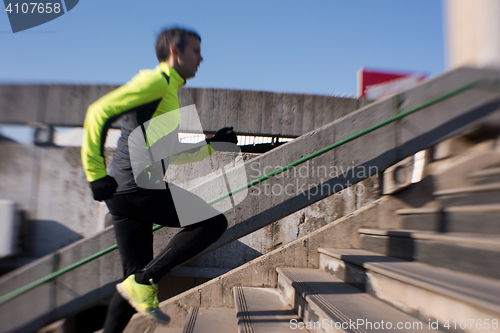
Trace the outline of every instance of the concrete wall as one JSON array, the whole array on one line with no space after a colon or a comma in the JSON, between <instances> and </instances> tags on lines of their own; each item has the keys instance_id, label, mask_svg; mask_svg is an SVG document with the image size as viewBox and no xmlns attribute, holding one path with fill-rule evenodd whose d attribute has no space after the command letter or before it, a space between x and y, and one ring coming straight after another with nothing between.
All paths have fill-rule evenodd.
<instances>
[{"instance_id":1,"label":"concrete wall","mask_svg":"<svg viewBox=\"0 0 500 333\"><path fill-rule=\"evenodd\" d=\"M227 125L234 126L239 133L276 134L299 136L343 116L367 104L365 100L324 96L220 89L182 88L179 92L180 106L196 104L204 131L215 131ZM39 123L57 126L65 126L82 127L87 108L94 101L118 86L106 85L0 85L0 123L25 125Z\"/></svg>"},{"instance_id":2,"label":"concrete wall","mask_svg":"<svg viewBox=\"0 0 500 333\"><path fill-rule=\"evenodd\" d=\"M101 214L106 211L104 205L94 201L89 187L85 180L81 164L79 148L71 147L54 147L46 148L33 145L24 145L13 142L0 141L0 198L9 199L17 203L18 209L25 211L26 225L24 229L29 232L23 235L26 255L34 257L39 257L56 250L81 238L91 236L104 229L104 221Z\"/></svg>"},{"instance_id":3,"label":"concrete wall","mask_svg":"<svg viewBox=\"0 0 500 333\"><path fill-rule=\"evenodd\" d=\"M26 223L24 236L26 255L38 257L48 254L85 237L91 237L105 229L105 215L107 211L105 204L94 201L89 187L81 167L80 152L79 147L41 147L33 145L24 145L8 141L0 142L0 198L12 200L17 203L17 208L26 212ZM308 225L317 217L318 207L311 206L284 221L268 227L231 245L231 249L221 249L209 255L217 260L207 259L215 267L233 268L266 252L281 244L287 243L309 229ZM377 196L378 178L376 175L362 190L358 189L356 194L353 189L347 189L330 200L327 206L336 205L328 210L337 211L339 217L356 210L364 195L376 200ZM210 158L192 165L170 165L167 174L169 181L178 184L198 179L210 172L214 159ZM215 159L226 164L232 156L220 152L216 155ZM244 162L259 155L256 154L241 154ZM197 261L193 266L206 267L207 258ZM107 149L108 162L114 152L114 149ZM301 227L296 226L297 220L301 220ZM271 195L273 190L268 187L269 193L262 194ZM253 170L249 176L257 176ZM228 256L226 252L239 255Z\"/></svg>"},{"instance_id":4,"label":"concrete wall","mask_svg":"<svg viewBox=\"0 0 500 333\"><path fill-rule=\"evenodd\" d=\"M496 0L444 0L447 53L447 66L451 69L463 66L488 67L500 69L500 1Z\"/></svg>"},{"instance_id":5,"label":"concrete wall","mask_svg":"<svg viewBox=\"0 0 500 333\"><path fill-rule=\"evenodd\" d=\"M277 221L251 233L213 251L209 252L178 269L172 274L181 274L191 267L196 268L217 267L219 272L229 271L245 263L308 234L371 203L381 197L380 189L381 185L381 180L377 174L357 184L330 196ZM201 269L200 274L205 270Z\"/></svg>"},{"instance_id":6,"label":"concrete wall","mask_svg":"<svg viewBox=\"0 0 500 333\"><path fill-rule=\"evenodd\" d=\"M19 208L27 213L29 235L25 235L29 240L29 256L38 257L54 251L83 237L90 237L104 228L103 217L107 211L106 205L94 201L81 166L80 149L75 147L64 147L24 145L0 139L0 199L8 199L17 203ZM289 135L297 136L344 116L368 102L353 99L322 96L231 90L182 88L179 95L181 105L196 104L204 130L216 130L227 125L234 125L239 132ZM33 125L42 124L69 126L82 126L87 106L104 94L116 88L116 86L30 85L0 85L0 123ZM177 166L171 166L169 170L175 174L174 180L187 172L175 172ZM189 174L194 178L206 169L201 169L194 176L192 169ZM114 151L108 148L107 156L109 160Z\"/></svg>"},{"instance_id":7,"label":"concrete wall","mask_svg":"<svg viewBox=\"0 0 500 333\"><path fill-rule=\"evenodd\" d=\"M19 245L17 242L18 238L17 234L19 230L18 231L19 222L17 218L16 209L16 203L10 200L6 200L0 199L0 221L3 221L0 224L0 258L12 255L17 253L19 249Z\"/></svg>"},{"instance_id":8,"label":"concrete wall","mask_svg":"<svg viewBox=\"0 0 500 333\"><path fill-rule=\"evenodd\" d=\"M92 194L81 165L80 147L42 147L34 145L25 145L10 141L0 141L0 198L10 200L17 203L17 209L24 211L26 220L24 239L25 255L32 257L39 257L57 250L82 238L94 236L105 228L105 216L108 211L105 204L93 200ZM170 166L169 171L170 180L174 182L184 180L188 175L194 179L207 173L210 168L210 160L197 163L195 169L191 166ZM107 149L106 154L108 164L114 153L114 149ZM223 161L230 157L221 152L217 155ZM247 160L255 155L249 154L242 154L243 160Z\"/></svg>"}]
</instances>

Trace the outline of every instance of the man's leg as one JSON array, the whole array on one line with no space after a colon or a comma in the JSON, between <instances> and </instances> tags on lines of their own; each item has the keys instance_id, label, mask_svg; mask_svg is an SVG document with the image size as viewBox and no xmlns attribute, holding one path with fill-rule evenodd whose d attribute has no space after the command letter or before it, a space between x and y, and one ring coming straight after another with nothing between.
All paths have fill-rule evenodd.
<instances>
[{"instance_id":1,"label":"man's leg","mask_svg":"<svg viewBox=\"0 0 500 333\"><path fill-rule=\"evenodd\" d=\"M227 219L197 196L182 189L183 208L187 207L208 213L206 219L197 223L189 224L184 221L183 225L188 224L184 229L174 236L170 242L157 257L144 266L140 272L136 272L116 287L121 294L137 309L158 321L166 322L170 319L158 309L156 291L150 293L146 290L150 287L156 288L155 284L174 267L183 263L198 254L219 238L227 228ZM175 227L181 227L175 203L169 190L144 191L141 209L142 218L164 226ZM143 295L149 294L155 297L143 297Z\"/></svg>"},{"instance_id":2,"label":"man's leg","mask_svg":"<svg viewBox=\"0 0 500 333\"><path fill-rule=\"evenodd\" d=\"M153 258L152 239L152 223L144 221L140 221L134 218L123 217L113 214L114 230L122 263L123 272L124 278L142 269ZM113 297L108 309L108 313L104 328L104 333L118 333L123 331L133 315L137 311L117 292ZM116 196L107 202L109 208L112 213L117 214L121 213L129 215L135 215L137 214L131 214L130 210L136 211L141 207L133 203L138 200L132 196ZM141 215L138 211L137 215Z\"/></svg>"},{"instance_id":3,"label":"man's leg","mask_svg":"<svg viewBox=\"0 0 500 333\"><path fill-rule=\"evenodd\" d=\"M177 266L182 264L200 253L213 243L218 240L227 228L227 220L223 214L221 214L209 219L186 227L174 236L166 247L140 272L136 274L136 280L140 283L144 283L152 279L156 284L166 274Z\"/></svg>"},{"instance_id":4,"label":"man's leg","mask_svg":"<svg viewBox=\"0 0 500 333\"><path fill-rule=\"evenodd\" d=\"M202 199L196 195L188 191L174 185L168 184L170 190L160 191L154 191L147 202L148 219L157 224L173 227L186 226L172 238L168 245L149 263L138 273L136 273L136 280L141 283L147 283L151 278L156 284L166 274L175 267L182 264L204 250L213 243L218 240L227 228L227 219ZM181 211L186 209L191 210L195 210L202 213L197 215L202 217L207 216L205 219L198 221L183 221L191 214ZM184 220L179 220L180 214ZM172 197L173 192L176 197ZM180 205L177 201L181 200Z\"/></svg>"}]
</instances>

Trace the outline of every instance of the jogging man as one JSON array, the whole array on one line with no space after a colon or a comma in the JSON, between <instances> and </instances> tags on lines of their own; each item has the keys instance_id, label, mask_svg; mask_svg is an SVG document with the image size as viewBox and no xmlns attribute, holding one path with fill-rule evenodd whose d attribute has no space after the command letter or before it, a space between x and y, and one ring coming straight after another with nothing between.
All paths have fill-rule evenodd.
<instances>
[{"instance_id":1,"label":"jogging man","mask_svg":"<svg viewBox=\"0 0 500 333\"><path fill-rule=\"evenodd\" d=\"M163 177L169 164L200 160L214 153L214 142L224 142L237 143L236 135L230 126L219 130L213 138L207 140L207 144L196 145L188 151L169 146L181 145L178 141L179 124L175 120L181 117L173 117L164 127L164 136L150 139L145 128L157 117L175 115L179 108L178 90L190 78L194 77L202 60L200 47L201 39L197 33L178 28L162 31L156 42L156 52L159 64L155 69L142 71L126 84L104 96L89 106L85 120L82 153L83 166L95 200L106 202L112 217L125 280L117 286L117 291L109 306L104 333L122 332L134 313L138 311L161 323L168 323L170 318L158 308L157 284L161 278L172 269L198 254L219 238L227 228L227 218L195 195L176 186L175 191L181 191L183 200L189 202L188 206L207 212L208 219L188 225L175 235L157 257L153 258L153 240L152 229L153 223L171 227L181 227L172 196L174 185L164 182ZM170 151L182 151L160 161L153 161L140 174L132 167L131 158L132 147L129 147L129 135L139 127L143 130L145 141L149 150L159 146ZM107 131L111 123L121 117L121 135L108 173L104 162L103 149ZM153 189L143 184L161 184Z\"/></svg>"}]
</instances>

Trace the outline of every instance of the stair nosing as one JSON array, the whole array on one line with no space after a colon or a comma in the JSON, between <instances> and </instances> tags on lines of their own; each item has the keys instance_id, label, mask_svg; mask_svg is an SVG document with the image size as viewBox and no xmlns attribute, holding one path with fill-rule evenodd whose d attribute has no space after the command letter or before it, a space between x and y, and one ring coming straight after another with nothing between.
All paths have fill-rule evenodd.
<instances>
[{"instance_id":1,"label":"stair nosing","mask_svg":"<svg viewBox=\"0 0 500 333\"><path fill-rule=\"evenodd\" d=\"M477 178L490 176L495 175L500 175L500 167L492 167L486 169L475 171L466 176L469 178Z\"/></svg>"},{"instance_id":2,"label":"stair nosing","mask_svg":"<svg viewBox=\"0 0 500 333\"><path fill-rule=\"evenodd\" d=\"M399 215L403 215L422 214L434 214L442 212L443 208L439 207L426 207L424 208L407 208L396 210L395 213Z\"/></svg>"},{"instance_id":3,"label":"stair nosing","mask_svg":"<svg viewBox=\"0 0 500 333\"><path fill-rule=\"evenodd\" d=\"M233 290L235 301L235 308L238 313L242 313L243 326L239 324L239 319L238 322L238 332L240 327L242 326L243 332L248 333L255 333L255 332L248 309L243 290L241 286L234 286Z\"/></svg>"},{"instance_id":4,"label":"stair nosing","mask_svg":"<svg viewBox=\"0 0 500 333\"><path fill-rule=\"evenodd\" d=\"M496 182L491 184L478 185L463 187L444 190L440 190L432 193L436 197L449 195L453 195L467 193L485 192L489 191L500 190L500 182Z\"/></svg>"},{"instance_id":5,"label":"stair nosing","mask_svg":"<svg viewBox=\"0 0 500 333\"><path fill-rule=\"evenodd\" d=\"M483 213L500 212L500 204L486 204L482 205L472 205L456 206L452 206L444 208L444 212L447 213Z\"/></svg>"},{"instance_id":6,"label":"stair nosing","mask_svg":"<svg viewBox=\"0 0 500 333\"><path fill-rule=\"evenodd\" d=\"M482 205L466 205L460 206L440 207L418 208L408 208L396 210L396 214L401 215L410 215L427 214L450 213L483 213L500 212L500 204L484 204Z\"/></svg>"},{"instance_id":7,"label":"stair nosing","mask_svg":"<svg viewBox=\"0 0 500 333\"><path fill-rule=\"evenodd\" d=\"M467 288L454 286L457 288L452 290L449 283L444 284L440 281L447 281L447 279L434 279L430 278L426 275L417 275L401 268L396 267L385 267L389 263L373 263L367 262L360 264L352 260L342 258L342 254L337 254L333 257L362 267L369 271L374 272L404 283L435 292L448 297L463 301L488 310L494 309L495 312L500 313L500 303L494 303L487 300L481 300L468 295L459 292ZM394 263L405 263L421 269L432 270L434 273L447 275L451 274L455 277L461 277L464 279L471 279L475 280L477 284L491 283L496 285L500 291L500 282L494 279L441 268L418 262L411 262L395 258ZM364 255L371 256L389 257L363 250L357 250ZM320 252L331 256L336 249L324 249ZM473 288L469 288L468 291L473 291ZM342 251L349 251L349 249L345 249Z\"/></svg>"},{"instance_id":8,"label":"stair nosing","mask_svg":"<svg viewBox=\"0 0 500 333\"><path fill-rule=\"evenodd\" d=\"M294 308L283 295L278 288L266 287L260 287L240 286L237 290L234 288L234 295L240 293L238 303L245 302L242 304L236 304L237 314L241 313L238 319L246 316L249 324L249 329L239 324L239 331L243 333L254 332L288 332L293 319L297 323L302 323L302 319L296 312ZM309 331L299 326L297 331L305 333ZM244 305L244 310L240 308Z\"/></svg>"},{"instance_id":9,"label":"stair nosing","mask_svg":"<svg viewBox=\"0 0 500 333\"><path fill-rule=\"evenodd\" d=\"M449 233L433 232L417 230L393 230L377 229L361 228L357 230L360 234L380 236L394 237L412 239L427 241L435 241L460 245L465 246L471 246L486 249L500 250L500 235L492 237L478 237L480 236L469 237L464 235L471 235L471 233Z\"/></svg>"},{"instance_id":10,"label":"stair nosing","mask_svg":"<svg viewBox=\"0 0 500 333\"><path fill-rule=\"evenodd\" d=\"M198 313L199 309L198 305L190 309L183 328L182 333L192 333L194 329Z\"/></svg>"},{"instance_id":11,"label":"stair nosing","mask_svg":"<svg viewBox=\"0 0 500 333\"><path fill-rule=\"evenodd\" d=\"M442 285L435 284L438 280L433 281L422 279L422 277L394 268L389 269L381 267L378 263L370 263L365 266L366 269L382 275L387 276L398 281L405 283L449 297L457 300L464 301L475 306L480 307L486 310L490 311L492 310L497 313L500 313L500 304L478 299L472 296L465 295L458 290L449 289ZM413 263L415 264L426 265L422 263ZM479 278L479 276L472 276L475 278ZM453 274L460 273L454 271ZM461 288L459 289L465 290L465 288Z\"/></svg>"},{"instance_id":12,"label":"stair nosing","mask_svg":"<svg viewBox=\"0 0 500 333\"><path fill-rule=\"evenodd\" d=\"M346 315L327 299L318 294L311 288L312 292L307 289L310 289L303 286L308 284L306 282L293 287L314 309L315 311L320 310L326 318L330 316L322 307L326 307L326 311L331 311L336 316L342 316L345 318L337 317L337 319L348 321L352 319ZM290 283L297 282L305 282L295 277L294 273L290 272L290 268L277 267L278 273ZM389 304L384 301L373 296L367 293L361 292L361 294L365 294L376 302L380 302L387 305L396 313L400 313L401 315L411 317L411 315ZM337 282L337 280L344 284L349 285L341 280L321 270L308 268L304 270L319 271L329 276L328 278ZM362 328L358 328L358 332L362 331L367 332ZM340 314L336 314L331 308L335 309ZM418 318L413 318L417 321L423 321ZM440 330L436 330L436 332L441 332ZM328 306L325 306L326 302Z\"/></svg>"},{"instance_id":13,"label":"stair nosing","mask_svg":"<svg viewBox=\"0 0 500 333\"><path fill-rule=\"evenodd\" d=\"M350 318L344 314L332 304L329 302L322 296L313 291L308 292L307 290L298 290L294 287L300 294L310 305L312 307L316 308L315 311L320 311L326 318L331 316L325 311L329 311L339 319L346 321L348 321ZM301 280L295 277L294 274L289 271L289 269L285 268L278 267L277 269L278 273L283 272L281 275L288 280L293 279L291 282L300 282ZM362 329L354 329L351 331L359 333L366 333L366 331ZM312 302L308 301L313 298ZM305 289L303 287L299 289ZM292 275L292 277L289 276Z\"/></svg>"}]
</instances>

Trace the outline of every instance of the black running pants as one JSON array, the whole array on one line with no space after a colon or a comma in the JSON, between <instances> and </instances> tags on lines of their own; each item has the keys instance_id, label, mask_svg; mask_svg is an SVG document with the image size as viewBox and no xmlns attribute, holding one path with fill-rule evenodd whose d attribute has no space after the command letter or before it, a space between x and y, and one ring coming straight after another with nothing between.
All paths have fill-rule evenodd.
<instances>
[{"instance_id":1,"label":"black running pants","mask_svg":"<svg viewBox=\"0 0 500 333\"><path fill-rule=\"evenodd\" d=\"M153 235L152 230L153 224L180 228L181 226L170 190L146 190L123 195L116 195L106 203L113 218L115 235L121 259L124 278L135 273L138 283L148 283L150 278L156 283L166 274L175 267L185 262L201 252L218 239L227 228L227 220L223 214L219 214L197 223L189 225L183 228L172 238L170 243L153 259ZM104 330L104 333L115 333L123 331L135 311L117 292L110 303ZM198 197L186 191L182 197L194 209L212 209ZM208 207L199 207L204 204ZM183 220L183 225L187 224Z\"/></svg>"}]
</instances>

